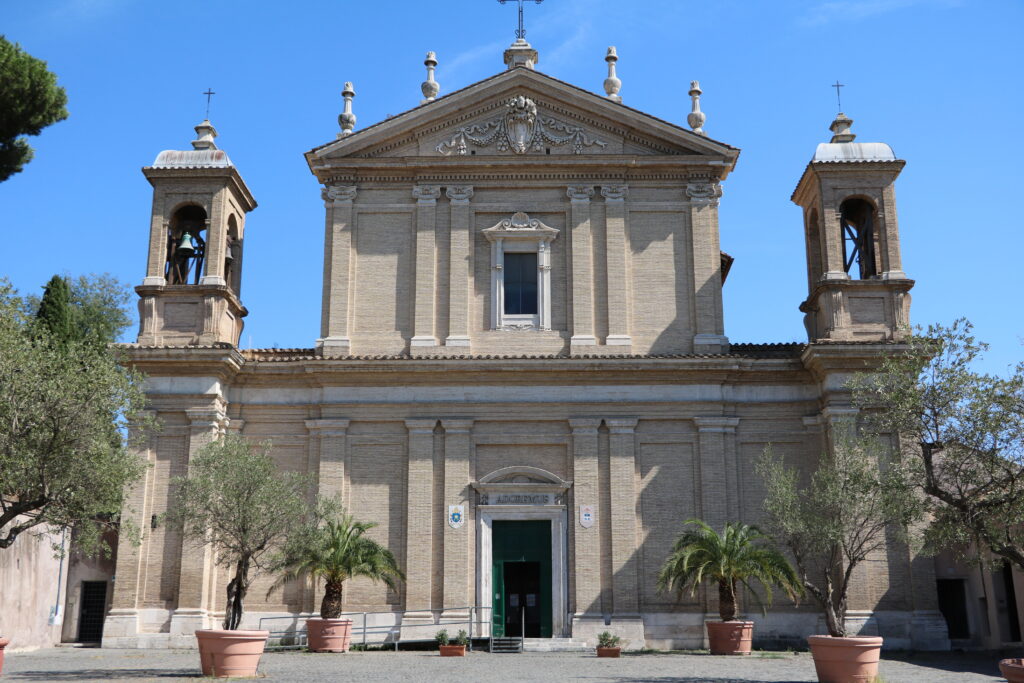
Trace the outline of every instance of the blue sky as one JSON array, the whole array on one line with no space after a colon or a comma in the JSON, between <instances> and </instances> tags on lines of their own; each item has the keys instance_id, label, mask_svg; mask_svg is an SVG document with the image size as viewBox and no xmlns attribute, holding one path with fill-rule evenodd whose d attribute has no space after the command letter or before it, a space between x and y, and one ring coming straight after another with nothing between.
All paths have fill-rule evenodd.
<instances>
[{"instance_id":1,"label":"blue sky","mask_svg":"<svg viewBox=\"0 0 1024 683\"><path fill-rule=\"evenodd\" d=\"M807 294L801 212L788 198L836 112L834 81L843 81L843 103L860 141L887 141L908 164L896 186L905 271L918 282L913 292L913 322L949 321L966 314L992 347L986 367L996 372L1024 356L1021 193L1018 120L1024 105L1018 71L1024 63L1024 3L1014 0L805 0L800 2L644 0L550 0L526 7L528 40L540 51L539 70L601 94L606 46L617 45L624 103L685 126L690 79L700 79L709 136L743 149L736 169L726 183L721 208L721 247L737 258L725 288L726 332L734 342L804 341L800 303ZM4 242L0 271L27 293L56 273L110 272L131 285L142 283L152 189L139 171L163 149L186 149L204 112L206 87L216 90L210 115L228 152L260 204L248 219L243 299L250 311L242 346L309 347L319 334L323 206L302 152L335 138L343 81L355 82L357 129L419 104L425 51L437 51L442 95L503 70L502 51L514 37L516 7L491 0L307 0L295 2L92 0L0 0L0 33L48 63L68 92L70 117L31 140L37 156L24 172L0 185L0 221Z\"/></svg>"}]
</instances>

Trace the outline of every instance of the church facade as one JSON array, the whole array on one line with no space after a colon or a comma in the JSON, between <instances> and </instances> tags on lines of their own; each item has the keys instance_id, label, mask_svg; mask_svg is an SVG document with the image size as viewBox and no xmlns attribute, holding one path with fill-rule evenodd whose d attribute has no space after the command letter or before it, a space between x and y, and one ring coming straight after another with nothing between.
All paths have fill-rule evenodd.
<instances>
[{"instance_id":1,"label":"church facade","mask_svg":"<svg viewBox=\"0 0 1024 683\"><path fill-rule=\"evenodd\" d=\"M800 178L792 200L802 208L807 251L806 344L731 344L723 326L722 291L732 260L721 247L717 207L740 150L705 136L696 81L689 130L621 104L611 48L605 96L591 93L539 72L537 52L521 39L505 52L506 71L439 98L430 53L422 106L355 131L352 84L346 84L341 134L305 155L323 195L325 215L321 330L308 349L240 349L246 216L257 204L206 121L189 151L164 151L144 172L154 188L146 278L139 287L141 322L138 342L126 348L133 365L148 375L149 408L162 425L140 449L151 465L124 512L144 531L141 545L121 542L103 643L112 646L191 646L193 631L221 621L227 577L209 550L193 547L157 522L172 496L169 484L203 445L227 431L270 443L282 469L313 474L320 494L338 496L397 556L408 578L397 592L355 579L346 586L345 609L389 627L389 637L431 638L438 622L476 619L475 632L593 641L599 631L616 632L632 647L700 647L706 618L718 618L712 591L681 600L655 590L656 574L685 520L760 522L764 490L754 463L767 445L808 470L828 447L832 424L854 413L844 381L892 349L908 321L911 281L902 270L893 184L903 165L883 143L856 143L843 114ZM895 647L949 648L932 561L895 544L861 568L851 596L850 619ZM292 623L317 611L318 594L296 583L264 598L273 577L262 577L250 592L245 625ZM748 608L763 642L792 642L823 629L813 605L777 604L765 614Z\"/></svg>"}]
</instances>

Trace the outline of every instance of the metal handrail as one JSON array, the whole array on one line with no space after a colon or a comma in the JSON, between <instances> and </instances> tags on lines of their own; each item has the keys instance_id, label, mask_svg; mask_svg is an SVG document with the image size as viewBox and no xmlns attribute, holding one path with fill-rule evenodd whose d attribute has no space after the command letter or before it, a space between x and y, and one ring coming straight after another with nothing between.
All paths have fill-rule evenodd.
<instances>
[{"instance_id":1,"label":"metal handrail","mask_svg":"<svg viewBox=\"0 0 1024 683\"><path fill-rule=\"evenodd\" d=\"M467 606L465 607L448 607L443 610L437 609L380 611L376 612L343 612L338 618L349 618L353 620L352 639L356 640L357 634L361 635L361 646L366 647L368 643L367 635L384 634L383 645L388 643L388 634L393 636L392 642L397 652L399 643L425 642L434 641L434 633L427 638L404 637L405 630L427 627L431 628L466 625L470 641L471 652L474 634L474 625L478 625L477 633L482 635L484 623L489 626L487 633L491 645L493 640L493 626L490 620L484 621L482 617L484 612L493 611L491 606ZM307 645L305 621L313 615L300 616L262 617L259 622L260 629L270 631L270 640L284 640L293 637L294 643L287 645L270 645L269 640L267 649L299 649ZM409 613L429 613L436 616L437 622L417 624L405 624L405 616ZM369 618L377 615L394 615L394 624L368 625ZM444 617L443 612L468 610L468 619L451 620ZM295 623L293 628L275 629L272 622L285 620ZM359 621L359 627L355 625L356 617Z\"/></svg>"}]
</instances>

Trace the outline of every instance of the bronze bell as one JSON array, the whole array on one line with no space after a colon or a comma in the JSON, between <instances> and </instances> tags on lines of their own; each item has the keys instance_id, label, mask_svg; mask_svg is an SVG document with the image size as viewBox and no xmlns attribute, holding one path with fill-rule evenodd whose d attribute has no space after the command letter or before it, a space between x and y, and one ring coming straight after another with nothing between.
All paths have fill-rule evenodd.
<instances>
[{"instance_id":1,"label":"bronze bell","mask_svg":"<svg viewBox=\"0 0 1024 683\"><path fill-rule=\"evenodd\" d=\"M192 236L188 232L184 232L175 252L176 256L181 257L191 257L195 252L195 248Z\"/></svg>"}]
</instances>

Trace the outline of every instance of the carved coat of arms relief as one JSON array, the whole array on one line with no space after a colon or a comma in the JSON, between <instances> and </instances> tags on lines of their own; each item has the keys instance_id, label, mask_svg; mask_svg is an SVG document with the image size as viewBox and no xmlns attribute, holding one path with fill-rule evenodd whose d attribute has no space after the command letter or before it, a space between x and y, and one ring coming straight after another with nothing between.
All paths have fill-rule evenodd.
<instances>
[{"instance_id":1,"label":"carved coat of arms relief","mask_svg":"<svg viewBox=\"0 0 1024 683\"><path fill-rule=\"evenodd\" d=\"M603 148L607 146L607 142L588 136L582 127L571 125L538 113L537 103L520 94L506 102L504 111L500 116L484 122L463 126L450 138L441 142L436 148L437 153L446 156L468 154L470 145L480 148L494 147L501 152L511 151L516 154L541 153L548 147L561 147L571 145L574 154L582 154L584 148L594 147Z\"/></svg>"}]
</instances>

